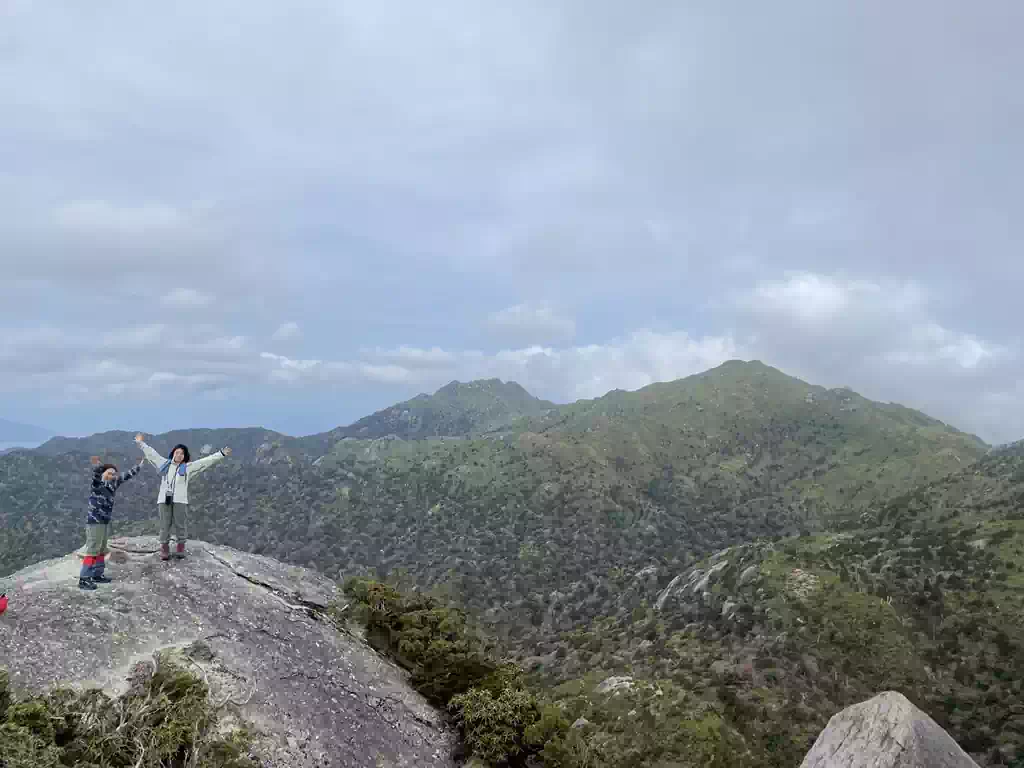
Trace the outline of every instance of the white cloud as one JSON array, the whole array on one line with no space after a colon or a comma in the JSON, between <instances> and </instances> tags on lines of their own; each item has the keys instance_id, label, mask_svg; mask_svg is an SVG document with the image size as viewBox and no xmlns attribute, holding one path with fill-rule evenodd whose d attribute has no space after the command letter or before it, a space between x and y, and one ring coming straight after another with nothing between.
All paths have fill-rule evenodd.
<instances>
[{"instance_id":1,"label":"white cloud","mask_svg":"<svg viewBox=\"0 0 1024 768\"><path fill-rule=\"evenodd\" d=\"M536 395L561 402L600 396L614 388L631 390L697 373L733 358L760 359L811 382L828 386L849 385L871 398L905 403L992 440L1013 440L1024 432L1024 372L1017 342L993 339L943 321L936 298L915 284L799 273L753 284L729 305L734 328L700 336L684 331L640 330L602 342L584 345L526 344L489 351L452 347L407 345L371 347L350 355L332 355L325 347L317 357L297 358L254 348L248 337L210 323L150 324L104 331L66 330L50 327L0 329L0 393L28 393L42 401L85 402L128 397L156 402L172 393L214 398L275 383L319 393L387 389L398 399L434 389L450 381L495 377L519 382Z\"/></svg>"},{"instance_id":2,"label":"white cloud","mask_svg":"<svg viewBox=\"0 0 1024 768\"><path fill-rule=\"evenodd\" d=\"M759 281L753 290L738 299L738 307L757 313L784 317L791 321L820 327L824 324L839 323L852 318L859 322L868 314L883 316L920 311L924 301L923 289L911 282L883 282L804 272L793 272L780 279Z\"/></svg>"},{"instance_id":3,"label":"white cloud","mask_svg":"<svg viewBox=\"0 0 1024 768\"><path fill-rule=\"evenodd\" d=\"M107 342L76 330L146 315L167 291L184 284L215 297L237 325L201 338L260 337L268 314L300 323L313 358L366 360L346 375L398 380L501 364L570 369L584 359L571 312L613 375L586 369L587 380L645 381L649 364L626 376L611 350L637 347L630 330L657 327L742 340L756 355L819 378L863 379L880 391L900 391L909 381L948 402L978 402L980 379L1009 364L1017 332L1008 318L1024 281L1024 178L1018 129L1024 101L1010 98L1024 53L1009 21L1014 3L941 3L941 11L921 15L911 4L820 3L820 13L805 14L799 4L712 4L696 12L686 3L548 3L535 0L513 5L456 0L427 5L314 0L289 6L289 35L282 36L279 3L192 1L149 7L92 3L86 12L58 2L4 4L4 67L0 67L0 325L64 326L74 338L18 346L13 364L6 363L10 340L0 338L0 369L54 373L82 359L116 359L157 371L147 340ZM268 364L244 345L175 353L174 370L261 376ZM710 319L700 308L727 289L769 277L741 305ZM415 343L416 352L358 354L328 328L372 328L364 343L397 350ZM509 355L479 354L459 349L473 331L488 330ZM501 309L542 291L560 307L539 303ZM958 295L938 308L930 292L943 285ZM904 67L906 38L914 38L917 67ZM1010 387L1020 368L983 386ZM182 331L153 332L172 348ZM813 271L779 278L784 267Z\"/></svg>"},{"instance_id":4,"label":"white cloud","mask_svg":"<svg viewBox=\"0 0 1024 768\"><path fill-rule=\"evenodd\" d=\"M270 365L269 374L272 381L297 382L309 378L316 372L319 378L323 378L323 362L319 360L295 360L279 355L263 351L259 357Z\"/></svg>"},{"instance_id":5,"label":"white cloud","mask_svg":"<svg viewBox=\"0 0 1024 768\"><path fill-rule=\"evenodd\" d=\"M230 354L244 350L247 344L247 339L245 336L237 335L235 336L219 336L201 341L197 341L193 340L185 344L185 348L208 353L213 352L220 352Z\"/></svg>"},{"instance_id":6,"label":"white cloud","mask_svg":"<svg viewBox=\"0 0 1024 768\"><path fill-rule=\"evenodd\" d=\"M871 398L898 402L921 410L964 429L976 431L991 440L1009 440L1024 433L1024 360L1020 356L1019 340L986 338L967 329L955 328L941 318L942 302L917 283L800 272L759 283L732 303L745 347L755 356L810 381L828 386L849 385ZM1000 419L992 416L993 403L1000 403L1003 409Z\"/></svg>"},{"instance_id":7,"label":"white cloud","mask_svg":"<svg viewBox=\"0 0 1024 768\"><path fill-rule=\"evenodd\" d=\"M335 366L336 370L344 372L351 376L374 383L389 384L395 384L407 382L416 378L412 371L402 366L390 364L378 364L366 362L360 362L351 364L342 363Z\"/></svg>"},{"instance_id":8,"label":"white cloud","mask_svg":"<svg viewBox=\"0 0 1024 768\"><path fill-rule=\"evenodd\" d=\"M0 392L33 393L49 401L78 402L128 394L149 400L168 391L205 392L260 380L263 368L250 350L245 336L227 335L215 327L186 325L170 326L153 324L112 331L64 330L43 327L35 329L0 329L0 367L5 373L0 379Z\"/></svg>"},{"instance_id":9,"label":"white cloud","mask_svg":"<svg viewBox=\"0 0 1024 768\"><path fill-rule=\"evenodd\" d=\"M738 347L730 337L693 338L685 332L663 333L640 331L606 344L560 348L535 346L502 350L492 354L471 350L458 352L405 346L395 350L379 350L367 352L364 359L328 362L319 359L296 360L265 352L260 357L269 364L269 376L274 380L292 383L349 384L360 382L413 385L429 389L454 379L467 380L496 377L519 382L536 394L561 401L599 396L614 388L635 389L657 381L670 380L702 371L738 356Z\"/></svg>"},{"instance_id":10,"label":"white cloud","mask_svg":"<svg viewBox=\"0 0 1024 768\"><path fill-rule=\"evenodd\" d=\"M197 309L209 306L213 303L213 296L188 288L178 288L161 297L161 302L165 307L182 310Z\"/></svg>"},{"instance_id":11,"label":"white cloud","mask_svg":"<svg viewBox=\"0 0 1024 768\"><path fill-rule=\"evenodd\" d=\"M301 337L301 330L299 324L291 320L280 325L271 337L271 341L280 342L292 341Z\"/></svg>"},{"instance_id":12,"label":"white cloud","mask_svg":"<svg viewBox=\"0 0 1024 768\"><path fill-rule=\"evenodd\" d=\"M70 372L71 378L80 383L91 382L110 383L114 381L126 381L143 373L144 369L131 365L119 360L109 359L87 360L74 368Z\"/></svg>"},{"instance_id":13,"label":"white cloud","mask_svg":"<svg viewBox=\"0 0 1024 768\"><path fill-rule=\"evenodd\" d=\"M429 368L450 366L456 363L458 358L457 354L435 346L428 349L418 348L405 345L390 349L379 348L370 353L375 359L411 368Z\"/></svg>"},{"instance_id":14,"label":"white cloud","mask_svg":"<svg viewBox=\"0 0 1024 768\"><path fill-rule=\"evenodd\" d=\"M490 315L487 324L489 329L498 337L518 344L545 343L564 343L574 338L576 331L576 322L571 316L559 310L549 302L532 303L527 302L505 308Z\"/></svg>"},{"instance_id":15,"label":"white cloud","mask_svg":"<svg viewBox=\"0 0 1024 768\"><path fill-rule=\"evenodd\" d=\"M45 317L38 296L52 299L59 294L63 314L84 317L127 302L158 301L161 307L187 311L210 308L214 302L236 310L240 307L261 308L263 294L272 287L282 293L284 263L265 258L265 250L257 246L242 247L229 214L212 205L118 204L103 200L77 201L46 207L38 201L19 210L20 200L3 200L11 216L0 230L0 262L6 277L0 298L6 307L23 308L24 313L34 318ZM103 282L103 290L92 289L96 282ZM13 286L9 299L2 295Z\"/></svg>"},{"instance_id":16,"label":"white cloud","mask_svg":"<svg viewBox=\"0 0 1024 768\"><path fill-rule=\"evenodd\" d=\"M294 359L264 351L259 357L268 365L267 372L271 381L295 384L324 383L343 384L368 383L379 383L394 384L416 379L411 370L399 365L367 361L325 361L317 359Z\"/></svg>"},{"instance_id":17,"label":"white cloud","mask_svg":"<svg viewBox=\"0 0 1024 768\"><path fill-rule=\"evenodd\" d=\"M888 363L944 368L975 369L1012 355L1008 348L970 333L944 327L934 316L933 302L921 286L910 282L868 280L802 272L790 274L783 279L761 281L748 293L738 298L736 305L747 322L759 346L774 350L786 346L806 351L808 360L824 352L826 357L843 354L852 361L882 360ZM810 344L818 347L817 354L810 349Z\"/></svg>"},{"instance_id":18,"label":"white cloud","mask_svg":"<svg viewBox=\"0 0 1024 768\"><path fill-rule=\"evenodd\" d=\"M146 382L151 392L156 395L168 392L202 392L222 389L231 383L230 378L224 374L202 374L196 373L186 374L164 371L156 371L149 376Z\"/></svg>"},{"instance_id":19,"label":"white cloud","mask_svg":"<svg viewBox=\"0 0 1024 768\"><path fill-rule=\"evenodd\" d=\"M164 342L167 326L162 324L154 324L143 326L139 326L125 330L109 331L104 333L101 338L101 345L106 348L124 350L145 349L160 345Z\"/></svg>"},{"instance_id":20,"label":"white cloud","mask_svg":"<svg viewBox=\"0 0 1024 768\"><path fill-rule=\"evenodd\" d=\"M975 369L987 363L1011 357L1013 353L1008 347L984 340L967 333L952 331L934 322L923 322L911 326L907 337L899 347L887 353L885 357L889 362L922 365L937 363L950 363L962 369Z\"/></svg>"},{"instance_id":21,"label":"white cloud","mask_svg":"<svg viewBox=\"0 0 1024 768\"><path fill-rule=\"evenodd\" d=\"M63 204L54 211L54 219L57 226L71 235L107 241L128 239L133 241L182 236L191 233L194 225L189 216L177 208L164 204L150 204L119 206L104 200L84 200Z\"/></svg>"}]
</instances>

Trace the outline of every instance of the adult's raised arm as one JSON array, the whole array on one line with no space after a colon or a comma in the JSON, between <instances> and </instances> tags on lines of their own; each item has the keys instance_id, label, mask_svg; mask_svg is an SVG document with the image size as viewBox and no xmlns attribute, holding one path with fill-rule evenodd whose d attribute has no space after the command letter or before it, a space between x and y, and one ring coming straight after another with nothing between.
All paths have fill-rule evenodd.
<instances>
[{"instance_id":1,"label":"adult's raised arm","mask_svg":"<svg viewBox=\"0 0 1024 768\"><path fill-rule=\"evenodd\" d=\"M155 468L160 469L167 459L161 456L151 447L145 443L143 435L140 433L136 435L135 440L142 451L145 459L149 461Z\"/></svg>"},{"instance_id":2,"label":"adult's raised arm","mask_svg":"<svg viewBox=\"0 0 1024 768\"><path fill-rule=\"evenodd\" d=\"M225 458L231 455L231 449L226 447L201 459L191 462L187 466L187 471L191 474L197 474L204 471Z\"/></svg>"}]
</instances>

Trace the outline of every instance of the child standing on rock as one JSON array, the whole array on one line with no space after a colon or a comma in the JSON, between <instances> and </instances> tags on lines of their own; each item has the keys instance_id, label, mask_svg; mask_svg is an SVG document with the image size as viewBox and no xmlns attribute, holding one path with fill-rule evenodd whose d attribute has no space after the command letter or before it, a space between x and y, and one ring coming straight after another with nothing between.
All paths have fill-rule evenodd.
<instances>
[{"instance_id":1,"label":"child standing on rock","mask_svg":"<svg viewBox=\"0 0 1024 768\"><path fill-rule=\"evenodd\" d=\"M95 456L90 458L93 467L86 532L86 539L79 581L79 588L87 590L95 590L98 583L111 583L111 579L105 576L105 557L109 553L108 542L111 530L111 519L115 494L120 485L136 475L142 469L142 461L126 473L118 474L116 466L109 464L102 464L99 457Z\"/></svg>"},{"instance_id":2,"label":"child standing on rock","mask_svg":"<svg viewBox=\"0 0 1024 768\"><path fill-rule=\"evenodd\" d=\"M173 526L176 540L176 559L185 558L185 547L188 511L188 486L190 477L200 473L231 454L231 449L226 447L215 453L193 462L187 446L180 444L174 447L166 459L144 442L144 436L140 433L135 438L145 457L162 474L158 500L160 527L161 560L170 559L170 533Z\"/></svg>"}]
</instances>

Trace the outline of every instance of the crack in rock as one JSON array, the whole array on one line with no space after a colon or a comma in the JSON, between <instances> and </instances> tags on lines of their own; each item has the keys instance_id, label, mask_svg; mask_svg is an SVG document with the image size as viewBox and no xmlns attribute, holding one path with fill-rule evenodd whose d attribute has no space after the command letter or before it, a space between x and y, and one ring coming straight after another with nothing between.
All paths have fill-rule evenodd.
<instances>
[{"instance_id":1,"label":"crack in rock","mask_svg":"<svg viewBox=\"0 0 1024 768\"><path fill-rule=\"evenodd\" d=\"M204 548L204 551L235 575L254 585L264 589L291 610L302 611L315 620L324 621L332 625L336 623L328 613L328 606L302 598L297 592L288 595L278 588L268 583L248 575L238 570L228 561L209 549ZM288 602L290 598L294 603Z\"/></svg>"}]
</instances>

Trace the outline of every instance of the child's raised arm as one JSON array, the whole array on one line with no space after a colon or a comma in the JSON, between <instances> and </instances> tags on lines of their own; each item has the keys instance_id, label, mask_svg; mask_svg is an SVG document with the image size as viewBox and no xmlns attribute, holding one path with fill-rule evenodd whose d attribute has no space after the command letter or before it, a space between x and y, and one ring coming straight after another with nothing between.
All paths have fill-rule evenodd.
<instances>
[{"instance_id":1,"label":"child's raised arm","mask_svg":"<svg viewBox=\"0 0 1024 768\"><path fill-rule=\"evenodd\" d=\"M144 459L139 461L139 463L126 472L120 474L120 475L115 482L115 488L119 486L139 473L145 460Z\"/></svg>"},{"instance_id":2,"label":"child's raised arm","mask_svg":"<svg viewBox=\"0 0 1024 768\"><path fill-rule=\"evenodd\" d=\"M103 472L101 459L97 456L90 457L90 462L92 466L92 474L93 472L92 484L96 485L102 482L101 480Z\"/></svg>"}]
</instances>

